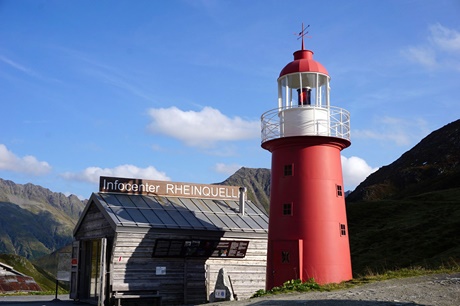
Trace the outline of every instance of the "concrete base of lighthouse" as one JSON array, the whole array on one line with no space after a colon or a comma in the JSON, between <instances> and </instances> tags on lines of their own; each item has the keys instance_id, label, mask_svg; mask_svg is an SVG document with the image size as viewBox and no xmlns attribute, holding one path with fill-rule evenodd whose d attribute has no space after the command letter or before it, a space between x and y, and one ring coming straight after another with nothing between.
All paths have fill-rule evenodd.
<instances>
[{"instance_id":1,"label":"concrete base of lighthouse","mask_svg":"<svg viewBox=\"0 0 460 306\"><path fill-rule=\"evenodd\" d=\"M343 182L340 153L342 149L350 145L349 140L332 137L310 136L295 136L271 140L263 143L262 147L272 152L270 212L267 265L267 279L266 288L270 289L292 279L299 279L306 281L312 278L320 284L337 283L352 279L352 273L344 193L342 192ZM285 173L286 166L290 167L291 173ZM290 207L290 211L286 211L286 207Z\"/></svg>"}]
</instances>

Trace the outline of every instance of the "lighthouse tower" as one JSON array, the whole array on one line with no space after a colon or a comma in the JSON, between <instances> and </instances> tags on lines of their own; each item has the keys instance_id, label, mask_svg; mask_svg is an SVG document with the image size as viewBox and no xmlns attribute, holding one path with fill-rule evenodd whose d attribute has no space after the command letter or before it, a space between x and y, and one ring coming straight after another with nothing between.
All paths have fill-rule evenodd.
<instances>
[{"instance_id":1,"label":"lighthouse tower","mask_svg":"<svg viewBox=\"0 0 460 306\"><path fill-rule=\"evenodd\" d=\"M320 284L341 282L352 278L351 263L340 152L350 144L349 112L341 108L330 106L330 77L323 65L313 59L313 52L304 48L303 33L302 29L302 48L294 53L294 60L286 65L281 71L278 80L278 107L268 111L261 116L262 138L262 147L272 153L270 206L267 263L266 290L270 289L292 279L299 279L306 281L312 278Z\"/></svg>"}]
</instances>

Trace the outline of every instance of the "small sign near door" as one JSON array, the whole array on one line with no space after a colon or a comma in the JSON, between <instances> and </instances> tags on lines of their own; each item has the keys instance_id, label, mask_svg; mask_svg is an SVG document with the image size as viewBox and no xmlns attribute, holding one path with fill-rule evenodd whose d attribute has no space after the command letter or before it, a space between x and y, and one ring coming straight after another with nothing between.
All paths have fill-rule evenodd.
<instances>
[{"instance_id":1,"label":"small sign near door","mask_svg":"<svg viewBox=\"0 0 460 306\"><path fill-rule=\"evenodd\" d=\"M156 275L166 275L166 267L158 267L157 265L156 270Z\"/></svg>"},{"instance_id":2,"label":"small sign near door","mask_svg":"<svg viewBox=\"0 0 460 306\"><path fill-rule=\"evenodd\" d=\"M220 299L225 299L226 297L226 290L224 289L215 289L214 294L215 298Z\"/></svg>"}]
</instances>

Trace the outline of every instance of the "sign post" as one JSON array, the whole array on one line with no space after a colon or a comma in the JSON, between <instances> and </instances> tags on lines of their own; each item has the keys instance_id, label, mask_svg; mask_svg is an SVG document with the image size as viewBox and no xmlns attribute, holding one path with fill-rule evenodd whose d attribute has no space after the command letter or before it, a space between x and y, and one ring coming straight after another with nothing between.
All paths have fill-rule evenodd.
<instances>
[{"instance_id":1,"label":"sign post","mask_svg":"<svg viewBox=\"0 0 460 306\"><path fill-rule=\"evenodd\" d=\"M57 260L57 271L56 280L55 297L54 301L59 301L58 296L59 281L65 281L69 282L70 281L71 269L71 253L67 252L61 252L63 253L58 253Z\"/></svg>"}]
</instances>

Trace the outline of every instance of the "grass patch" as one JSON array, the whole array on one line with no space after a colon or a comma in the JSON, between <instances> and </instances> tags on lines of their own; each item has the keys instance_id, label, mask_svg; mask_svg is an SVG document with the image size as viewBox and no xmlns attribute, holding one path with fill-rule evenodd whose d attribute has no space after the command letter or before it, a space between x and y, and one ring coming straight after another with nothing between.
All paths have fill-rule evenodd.
<instances>
[{"instance_id":1,"label":"grass patch","mask_svg":"<svg viewBox=\"0 0 460 306\"><path fill-rule=\"evenodd\" d=\"M279 294L285 294L295 292L299 293L316 291L319 292L347 289L365 284L392 279L396 279L419 276L444 273L448 274L460 272L460 265L453 263L454 264L442 266L436 269L427 269L423 267L412 267L386 271L382 273L370 271L369 269L367 274L338 284L334 283L322 285L317 284L314 279L310 279L306 282L302 282L301 280L291 280L286 282L281 286L272 288L271 290L258 290L251 298L259 297L268 295Z\"/></svg>"},{"instance_id":2,"label":"grass patch","mask_svg":"<svg viewBox=\"0 0 460 306\"><path fill-rule=\"evenodd\" d=\"M323 286L321 286L314 281L314 279L311 279L306 282L302 282L302 281L298 279L296 280L291 280L286 282L281 286L273 288L269 290L264 290L262 289L257 291L252 297L258 297L270 294L283 294L293 292L300 292L319 291L323 291Z\"/></svg>"},{"instance_id":3,"label":"grass patch","mask_svg":"<svg viewBox=\"0 0 460 306\"><path fill-rule=\"evenodd\" d=\"M29 276L33 277L35 281L40 287L44 291L40 292L34 292L34 294L54 294L56 286L55 277L49 273L38 267L32 264L30 261L23 257L17 255L9 254L0 254L0 261L12 267L17 271ZM69 292L60 284L58 288L58 293L61 294Z\"/></svg>"},{"instance_id":4,"label":"grass patch","mask_svg":"<svg viewBox=\"0 0 460 306\"><path fill-rule=\"evenodd\" d=\"M385 200L362 202L354 202L347 204L347 212L352 263L354 276L367 274L369 268L379 273L416 266L426 267L428 269L436 269L445 262L452 260L460 264L460 240L457 235L460 227L460 187L441 191L424 193L398 200Z\"/></svg>"}]
</instances>

